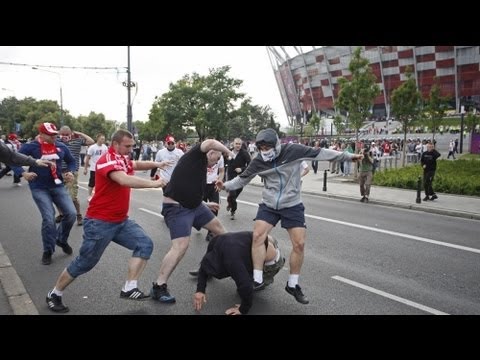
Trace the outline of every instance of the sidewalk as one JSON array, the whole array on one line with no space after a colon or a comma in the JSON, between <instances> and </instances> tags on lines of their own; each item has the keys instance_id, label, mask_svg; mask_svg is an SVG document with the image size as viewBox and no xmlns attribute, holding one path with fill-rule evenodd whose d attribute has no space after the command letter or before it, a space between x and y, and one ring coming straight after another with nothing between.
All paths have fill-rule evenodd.
<instances>
[{"instance_id":1,"label":"sidewalk","mask_svg":"<svg viewBox=\"0 0 480 360\"><path fill-rule=\"evenodd\" d=\"M416 203L417 195L417 191L377 186L372 186L369 199L369 204L377 204L440 214L471 219L480 220L480 198L476 197L438 193L438 199L433 201L422 201L418 204ZM302 193L354 201L360 202L360 193L359 184L353 181L353 177L344 177L327 172L327 182L326 191L323 191L323 184L324 172L320 171L315 175L312 170L303 178L302 189ZM264 186L258 176L252 180L250 184L256 186ZM422 187L421 200L425 195Z\"/></svg>"}]
</instances>

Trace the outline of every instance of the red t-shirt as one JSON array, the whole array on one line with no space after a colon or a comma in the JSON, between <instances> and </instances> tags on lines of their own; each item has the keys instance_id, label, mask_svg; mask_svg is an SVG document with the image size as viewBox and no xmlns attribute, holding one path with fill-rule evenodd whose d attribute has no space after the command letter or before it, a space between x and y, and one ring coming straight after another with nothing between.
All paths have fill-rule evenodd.
<instances>
[{"instance_id":1,"label":"red t-shirt","mask_svg":"<svg viewBox=\"0 0 480 360\"><path fill-rule=\"evenodd\" d=\"M114 149L110 147L107 153L103 154L97 162L95 174L95 193L89 204L86 214L86 217L103 221L116 223L124 221L128 215L131 188L123 186L111 180L108 175L113 171L123 171L129 175L134 175L133 164L131 160L128 156L123 156L116 153Z\"/></svg>"}]
</instances>

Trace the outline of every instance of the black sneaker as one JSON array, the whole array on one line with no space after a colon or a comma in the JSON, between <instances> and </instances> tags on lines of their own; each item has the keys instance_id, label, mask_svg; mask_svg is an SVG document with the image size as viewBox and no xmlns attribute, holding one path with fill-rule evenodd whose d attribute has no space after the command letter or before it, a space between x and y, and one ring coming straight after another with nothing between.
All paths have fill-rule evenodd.
<instances>
[{"instance_id":1,"label":"black sneaker","mask_svg":"<svg viewBox=\"0 0 480 360\"><path fill-rule=\"evenodd\" d=\"M423 201L427 201L431 199L427 196L424 198L423 197Z\"/></svg>"},{"instance_id":2,"label":"black sneaker","mask_svg":"<svg viewBox=\"0 0 480 360\"><path fill-rule=\"evenodd\" d=\"M46 298L46 302L49 309L54 312L64 313L69 312L69 308L65 306L62 302L62 297L57 295L53 293L49 293Z\"/></svg>"},{"instance_id":3,"label":"black sneaker","mask_svg":"<svg viewBox=\"0 0 480 360\"><path fill-rule=\"evenodd\" d=\"M273 283L275 275L282 269L285 263L285 259L282 255L277 262L271 265L264 265L263 276L266 287L267 286Z\"/></svg>"},{"instance_id":4,"label":"black sneaker","mask_svg":"<svg viewBox=\"0 0 480 360\"><path fill-rule=\"evenodd\" d=\"M260 283L259 283L255 281L253 283L253 290L255 291L259 291L265 289L266 286L265 281L263 281Z\"/></svg>"},{"instance_id":5,"label":"black sneaker","mask_svg":"<svg viewBox=\"0 0 480 360\"><path fill-rule=\"evenodd\" d=\"M145 294L137 288L132 289L132 290L125 292L122 290L120 294L121 299L122 298L136 300L143 300L148 298L151 296Z\"/></svg>"},{"instance_id":6,"label":"black sneaker","mask_svg":"<svg viewBox=\"0 0 480 360\"><path fill-rule=\"evenodd\" d=\"M196 269L198 270L189 271L189 273L191 276L198 277L199 273L199 269Z\"/></svg>"},{"instance_id":7,"label":"black sneaker","mask_svg":"<svg viewBox=\"0 0 480 360\"><path fill-rule=\"evenodd\" d=\"M366 199L364 195L360 200L360 202L365 202L365 198Z\"/></svg>"},{"instance_id":8,"label":"black sneaker","mask_svg":"<svg viewBox=\"0 0 480 360\"><path fill-rule=\"evenodd\" d=\"M55 222L58 223L60 223L62 221L63 217L63 216L64 215L60 214L55 218Z\"/></svg>"},{"instance_id":9,"label":"black sneaker","mask_svg":"<svg viewBox=\"0 0 480 360\"><path fill-rule=\"evenodd\" d=\"M285 289L287 292L288 293L294 296L297 302L304 304L308 304L310 302L309 301L305 295L303 293L300 286L298 284L294 287L296 288L290 287L288 285L288 281Z\"/></svg>"},{"instance_id":10,"label":"black sneaker","mask_svg":"<svg viewBox=\"0 0 480 360\"><path fill-rule=\"evenodd\" d=\"M44 253L43 251L42 259L41 261L43 265L50 265L52 261L52 252L50 251L45 251Z\"/></svg>"},{"instance_id":11,"label":"black sneaker","mask_svg":"<svg viewBox=\"0 0 480 360\"><path fill-rule=\"evenodd\" d=\"M431 196L430 200L432 200L432 201L439 198L438 197L435 193L434 195Z\"/></svg>"},{"instance_id":12,"label":"black sneaker","mask_svg":"<svg viewBox=\"0 0 480 360\"><path fill-rule=\"evenodd\" d=\"M205 239L207 242L211 242L210 241L214 236L212 232L208 232Z\"/></svg>"},{"instance_id":13,"label":"black sneaker","mask_svg":"<svg viewBox=\"0 0 480 360\"><path fill-rule=\"evenodd\" d=\"M70 255L74 252L68 243L64 243L64 244L57 241L56 244L57 246L61 247L64 253Z\"/></svg>"},{"instance_id":14,"label":"black sneaker","mask_svg":"<svg viewBox=\"0 0 480 360\"><path fill-rule=\"evenodd\" d=\"M175 297L171 295L170 294L167 289L167 284L158 285L157 283L153 283L152 285L153 285L151 290L150 295L152 299L165 303L175 303L176 301Z\"/></svg>"}]
</instances>

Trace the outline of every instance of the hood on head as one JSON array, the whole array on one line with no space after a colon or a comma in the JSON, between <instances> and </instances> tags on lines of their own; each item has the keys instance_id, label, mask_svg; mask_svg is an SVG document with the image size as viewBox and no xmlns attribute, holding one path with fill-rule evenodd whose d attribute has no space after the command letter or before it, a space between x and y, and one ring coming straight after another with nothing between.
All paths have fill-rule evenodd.
<instances>
[{"instance_id":1,"label":"hood on head","mask_svg":"<svg viewBox=\"0 0 480 360\"><path fill-rule=\"evenodd\" d=\"M265 144L270 146L274 148L275 154L275 159L280 153L281 149L281 145L280 140L275 130L270 128L268 128L260 131L257 135L256 140L256 144L257 148L262 145Z\"/></svg>"}]
</instances>

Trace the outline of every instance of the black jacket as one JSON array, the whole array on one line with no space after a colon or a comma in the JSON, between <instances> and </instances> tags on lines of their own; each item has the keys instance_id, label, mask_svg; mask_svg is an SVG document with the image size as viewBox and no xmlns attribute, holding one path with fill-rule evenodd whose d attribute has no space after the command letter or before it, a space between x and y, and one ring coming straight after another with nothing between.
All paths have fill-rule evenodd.
<instances>
[{"instance_id":1,"label":"black jacket","mask_svg":"<svg viewBox=\"0 0 480 360\"><path fill-rule=\"evenodd\" d=\"M253 236L253 231L244 231L240 232L231 232L216 236L210 241L206 253L201 262L197 286L197 292L205 293L208 275L220 279L230 277L235 281L238 292L241 298L241 305L239 309L242 314L247 314L252 305L253 293L253 281L252 277L253 271L253 265L251 251Z\"/></svg>"}]
</instances>

